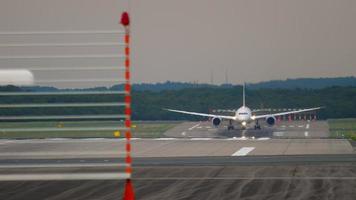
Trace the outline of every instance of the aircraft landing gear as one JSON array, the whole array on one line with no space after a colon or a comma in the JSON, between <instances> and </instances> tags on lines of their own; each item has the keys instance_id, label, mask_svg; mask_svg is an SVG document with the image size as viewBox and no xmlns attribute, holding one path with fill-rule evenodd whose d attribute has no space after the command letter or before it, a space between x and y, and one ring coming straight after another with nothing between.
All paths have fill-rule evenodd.
<instances>
[{"instance_id":1,"label":"aircraft landing gear","mask_svg":"<svg viewBox=\"0 0 356 200\"><path fill-rule=\"evenodd\" d=\"M234 130L234 126L232 124L232 120L229 120L229 124L227 128L229 129L227 130Z\"/></svg>"},{"instance_id":2,"label":"aircraft landing gear","mask_svg":"<svg viewBox=\"0 0 356 200\"><path fill-rule=\"evenodd\" d=\"M254 128L256 130L260 130L261 129L260 125L255 125Z\"/></svg>"},{"instance_id":3,"label":"aircraft landing gear","mask_svg":"<svg viewBox=\"0 0 356 200\"><path fill-rule=\"evenodd\" d=\"M261 128L261 127L258 122L258 120L256 120L256 123L254 127L255 130L260 130Z\"/></svg>"}]
</instances>

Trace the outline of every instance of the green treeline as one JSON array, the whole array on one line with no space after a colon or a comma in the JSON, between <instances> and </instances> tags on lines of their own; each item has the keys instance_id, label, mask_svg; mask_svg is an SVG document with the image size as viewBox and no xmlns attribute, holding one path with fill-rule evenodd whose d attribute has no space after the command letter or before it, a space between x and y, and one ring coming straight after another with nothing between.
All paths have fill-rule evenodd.
<instances>
[{"instance_id":1,"label":"green treeline","mask_svg":"<svg viewBox=\"0 0 356 200\"><path fill-rule=\"evenodd\" d=\"M226 109L239 108L242 104L242 87L237 86L232 88L206 88L186 89L175 91L149 92L150 91L138 92L134 92L133 105L133 118L145 120L159 120L164 119L168 120L181 119L200 119L196 117L186 115L167 112L161 109L164 108L183 109L184 110L198 112L208 112L212 109ZM317 89L259 89L246 91L246 105L252 109L263 108L307 108L319 106L324 106L325 108L319 111L319 117L324 119L331 118L347 118L356 117L356 87L329 87L331 88Z\"/></svg>"},{"instance_id":2,"label":"green treeline","mask_svg":"<svg viewBox=\"0 0 356 200\"><path fill-rule=\"evenodd\" d=\"M168 112L162 108L184 109L183 110L199 112L208 112L212 109L233 109L242 106L242 86L234 86L229 88L223 87L211 87L189 88L179 90L147 91L133 91L132 98L133 120L192 120L201 118L192 116ZM331 118L356 118L356 87L328 87L330 88L317 89L247 89L246 96L247 105L252 109L265 108L306 108L318 106L326 107L319 112L319 117L324 119ZM116 102L123 101L123 95L76 95L71 96L0 96L0 104L33 103L61 103L94 102ZM119 107L97 107L95 108L28 108L24 109L16 108L0 108L0 116L29 115L69 115L92 114L122 114L123 109ZM0 88L1 91L23 91L23 89L8 86Z\"/></svg>"}]
</instances>

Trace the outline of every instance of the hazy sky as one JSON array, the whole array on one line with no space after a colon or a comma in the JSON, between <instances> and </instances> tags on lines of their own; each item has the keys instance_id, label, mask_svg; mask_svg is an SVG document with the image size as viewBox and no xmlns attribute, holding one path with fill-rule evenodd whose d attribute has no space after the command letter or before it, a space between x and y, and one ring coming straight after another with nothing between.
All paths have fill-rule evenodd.
<instances>
[{"instance_id":1,"label":"hazy sky","mask_svg":"<svg viewBox=\"0 0 356 200\"><path fill-rule=\"evenodd\" d=\"M266 80L302 77L328 77L356 75L356 1L351 0L210 0L133 0L130 4L130 9L133 19L133 82L189 81L210 82L212 70L215 83L225 83L225 71L229 72L228 77L230 83L255 82ZM121 29L118 23L121 11L127 8L127 1L112 0L0 0L0 32L14 31L113 30ZM82 54L114 54L118 52L117 47L99 48L66 48L0 48L0 56L17 55ZM69 41L78 42L111 42L119 39L114 36L74 37L55 36L57 37L17 37L0 35L0 43L63 42ZM118 60L86 60L79 61L65 61L59 60L34 62L14 60L0 60L0 66L14 68L30 66L72 66L76 65L105 66L119 64ZM57 73L51 72L34 74L36 78L45 79L52 77L84 77L83 72L79 75L71 72ZM87 73L92 77L98 75L106 77L113 77L113 73Z\"/></svg>"}]
</instances>

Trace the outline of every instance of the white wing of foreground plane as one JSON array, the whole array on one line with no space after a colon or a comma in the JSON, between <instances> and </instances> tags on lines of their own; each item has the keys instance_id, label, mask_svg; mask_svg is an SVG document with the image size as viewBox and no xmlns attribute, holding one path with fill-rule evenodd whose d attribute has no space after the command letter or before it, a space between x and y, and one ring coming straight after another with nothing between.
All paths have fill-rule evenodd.
<instances>
[{"instance_id":1,"label":"white wing of foreground plane","mask_svg":"<svg viewBox=\"0 0 356 200\"><path fill-rule=\"evenodd\" d=\"M292 111L283 112L279 113L270 114L260 115L256 115L251 117L253 120L258 119L265 118L271 116L280 116L284 115L293 114L305 112L321 109L323 107L316 107L314 108L304 109Z\"/></svg>"},{"instance_id":2,"label":"white wing of foreground plane","mask_svg":"<svg viewBox=\"0 0 356 200\"><path fill-rule=\"evenodd\" d=\"M235 116L231 116L217 115L202 113L192 112L177 110L169 109L165 109L165 110L173 112L181 113L186 114L200 116L207 117L218 118L232 120L236 120Z\"/></svg>"}]
</instances>

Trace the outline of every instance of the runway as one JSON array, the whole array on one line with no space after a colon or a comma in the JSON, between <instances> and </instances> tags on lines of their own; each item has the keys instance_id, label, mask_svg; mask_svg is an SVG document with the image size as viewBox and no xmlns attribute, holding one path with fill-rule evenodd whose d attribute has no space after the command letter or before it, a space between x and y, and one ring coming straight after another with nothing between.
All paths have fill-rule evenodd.
<instances>
[{"instance_id":1,"label":"runway","mask_svg":"<svg viewBox=\"0 0 356 200\"><path fill-rule=\"evenodd\" d=\"M131 138L134 173L132 177L138 199L286 199L352 199L356 194L353 189L356 185L356 155L349 141L342 139L330 139L326 122L282 122L274 128L265 127L263 131L248 130L244 131L238 130L228 132L222 129L213 129L205 122L186 122L168 131L166 138ZM122 174L125 168L124 157L125 140L100 138L90 139L59 139L27 140L0 140L0 199L18 200L23 199L47 199L51 200L66 199L90 200L99 199L120 199L124 184Z\"/></svg>"},{"instance_id":2,"label":"runway","mask_svg":"<svg viewBox=\"0 0 356 200\"><path fill-rule=\"evenodd\" d=\"M172 129L169 130L164 134L168 137L233 137L239 137L243 136L261 138L259 137L280 138L328 138L330 133L328 125L326 121L317 121L304 120L300 121L280 121L276 123L273 127L268 126L265 122L261 121L262 130L254 130L253 128L249 128L246 130L241 130L237 125L235 130L229 131L225 130L227 129L226 123L222 124L220 128L215 128L210 121L192 122L186 122L179 125ZM249 127L253 127L253 122Z\"/></svg>"},{"instance_id":3,"label":"runway","mask_svg":"<svg viewBox=\"0 0 356 200\"><path fill-rule=\"evenodd\" d=\"M183 139L171 138L162 138L158 139L136 139L131 142L133 147L132 152L132 157L182 157L191 156L195 157L206 156L240 156L263 155L288 155L321 154L349 154L353 153L353 148L347 140L341 139L272 139L256 140L248 139L244 140L231 138L226 139L206 138ZM26 159L30 158L34 159L39 158L47 159L56 158L67 158L124 157L125 140L111 139L83 140L78 139L72 140L67 140L24 140L7 142L0 145L0 159Z\"/></svg>"},{"instance_id":4,"label":"runway","mask_svg":"<svg viewBox=\"0 0 356 200\"><path fill-rule=\"evenodd\" d=\"M0 160L0 181L52 181L85 180L120 180L128 178L123 172L126 166L123 159L119 158L92 158L84 159L79 158L75 159L42 159ZM284 166L286 167L296 165L339 165L340 163L351 166L356 164L356 156L352 154L342 154L338 155L314 155L292 156L262 156L240 157L225 157L221 156L215 157L197 157L161 158L157 157L151 158L136 158L133 164L134 168L139 171L148 167L152 170L156 168L162 169L162 171L167 168L176 168L179 166L185 168L190 167L194 168L207 166L212 167L225 167L262 166ZM132 178L137 179L187 179L191 178L206 179L216 179L218 175L210 176L203 176L198 173L191 173L177 175L173 173L168 176L164 173L155 174L151 173L143 175L139 173L134 175ZM276 179L285 178L290 178L305 179L310 177L289 176L289 175L279 176L270 174L262 177L253 177L259 179L272 178ZM242 179L251 178L250 176L234 174L224 178L227 179ZM337 176L337 177L328 176L329 179L356 179L356 177ZM320 174L316 176L310 176L314 179L319 179L326 176Z\"/></svg>"},{"instance_id":5,"label":"runway","mask_svg":"<svg viewBox=\"0 0 356 200\"><path fill-rule=\"evenodd\" d=\"M342 139L332 139L328 138L329 134L327 121L295 121L293 122L280 122L274 127L266 127L263 125L262 130L252 130L254 129L227 131L224 127L218 129L211 127L211 122L184 122L169 130L165 133L166 137L160 138L132 138L132 157L189 157L212 156L242 156L265 155L302 155L325 154L349 154L354 153L353 148L348 140ZM56 138L58 139L11 140L0 140L0 159L25 159L29 158L33 159L40 158L46 159L57 158L83 158L108 157L119 158L124 156L125 152L125 138L109 139L104 138L70 139Z\"/></svg>"},{"instance_id":6,"label":"runway","mask_svg":"<svg viewBox=\"0 0 356 200\"><path fill-rule=\"evenodd\" d=\"M356 157L352 154L345 155L320 155L298 156L257 156L235 157L206 157L166 158L136 158L134 164L133 182L137 199L205 199L209 200L220 199L248 199L252 200L265 199L352 199L356 194L354 189L356 185ZM32 181L14 181L0 182L0 199L18 200L22 199L47 200L69 199L82 200L111 200L120 199L123 192L124 180L102 180ZM96 174L104 172L109 173L116 173L121 169L114 165L122 161L118 158L95 158L87 159L83 162L78 159L62 159L58 165L57 159L23 160L18 161L0 160L0 175L5 174L16 174L21 171L21 166L27 165L27 174L35 174L40 177L49 172L64 173L76 173L81 172ZM30 168L31 165L42 164L45 168ZM57 165L57 169L45 167L52 164ZM12 169L13 162L17 163L17 169ZM11 168L5 169L5 165ZM72 168L67 167L72 164Z\"/></svg>"}]
</instances>

